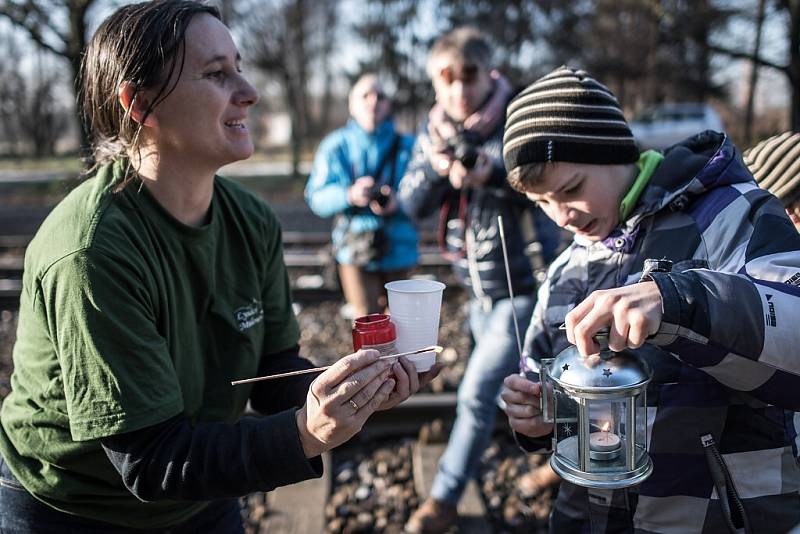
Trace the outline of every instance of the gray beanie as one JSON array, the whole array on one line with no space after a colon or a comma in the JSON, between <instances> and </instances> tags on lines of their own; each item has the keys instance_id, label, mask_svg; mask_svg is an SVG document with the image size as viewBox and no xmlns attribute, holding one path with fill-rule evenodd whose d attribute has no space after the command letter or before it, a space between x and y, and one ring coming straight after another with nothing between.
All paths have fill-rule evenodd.
<instances>
[{"instance_id":1,"label":"gray beanie","mask_svg":"<svg viewBox=\"0 0 800 534\"><path fill-rule=\"evenodd\" d=\"M786 132L769 138L744 152L744 161L761 188L768 190L786 205L800 199L800 133Z\"/></svg>"},{"instance_id":2,"label":"gray beanie","mask_svg":"<svg viewBox=\"0 0 800 534\"><path fill-rule=\"evenodd\" d=\"M524 164L561 161L565 162L599 164L623 164L637 162L640 153L615 97L609 89L592 78L587 72L562 66L531 84L512 100L508 106L503 145L504 160L507 171Z\"/></svg>"}]
</instances>

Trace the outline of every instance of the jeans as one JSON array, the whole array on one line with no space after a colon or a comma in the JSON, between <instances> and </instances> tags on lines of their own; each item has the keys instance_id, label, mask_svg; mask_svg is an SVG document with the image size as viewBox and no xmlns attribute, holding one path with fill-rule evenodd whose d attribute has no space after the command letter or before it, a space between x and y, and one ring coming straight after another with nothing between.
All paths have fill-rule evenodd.
<instances>
[{"instance_id":1,"label":"jeans","mask_svg":"<svg viewBox=\"0 0 800 534\"><path fill-rule=\"evenodd\" d=\"M505 377L519 371L519 359L510 298L493 301L491 309L484 309L481 302L474 298L470 303L470 326L476 344L470 356L466 371L458 390L456 419L445 452L440 460L430 495L438 501L453 505L457 504L469 479L475 475L483 453L490 441L496 420L498 395ZM523 336L531 317L534 305L534 298L527 296L516 296L514 306L519 323L520 335Z\"/></svg>"},{"instance_id":2,"label":"jeans","mask_svg":"<svg viewBox=\"0 0 800 534\"><path fill-rule=\"evenodd\" d=\"M72 515L56 510L38 500L27 491L12 474L3 458L0 456L0 533L5 534L51 533L68 534L113 534L134 533L195 534L199 532L213 534L244 534L244 529L239 498L228 499L213 501L200 512L183 523L166 529L148 530L133 529Z\"/></svg>"}]
</instances>

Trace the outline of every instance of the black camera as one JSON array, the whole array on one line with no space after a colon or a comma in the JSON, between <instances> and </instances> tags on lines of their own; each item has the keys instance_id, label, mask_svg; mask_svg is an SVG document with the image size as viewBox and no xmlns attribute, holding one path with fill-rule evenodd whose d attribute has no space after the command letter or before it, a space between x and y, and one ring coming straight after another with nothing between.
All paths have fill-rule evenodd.
<instances>
[{"instance_id":1,"label":"black camera","mask_svg":"<svg viewBox=\"0 0 800 534\"><path fill-rule=\"evenodd\" d=\"M469 130L461 130L452 138L448 141L448 149L455 159L459 160L467 170L472 170L476 165L479 154L479 148L481 145L481 137L476 133Z\"/></svg>"},{"instance_id":2,"label":"black camera","mask_svg":"<svg viewBox=\"0 0 800 534\"><path fill-rule=\"evenodd\" d=\"M382 208L386 206L389 202L390 196L382 191L384 184L380 183L376 183L368 189L368 197L370 201L376 201Z\"/></svg>"}]
</instances>

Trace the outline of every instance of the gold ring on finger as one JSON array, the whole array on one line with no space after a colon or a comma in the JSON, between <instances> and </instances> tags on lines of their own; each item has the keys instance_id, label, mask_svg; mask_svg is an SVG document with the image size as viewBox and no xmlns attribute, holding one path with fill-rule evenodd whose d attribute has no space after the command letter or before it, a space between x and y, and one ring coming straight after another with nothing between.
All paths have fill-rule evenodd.
<instances>
[{"instance_id":1,"label":"gold ring on finger","mask_svg":"<svg viewBox=\"0 0 800 534\"><path fill-rule=\"evenodd\" d=\"M360 409L357 403L352 399L350 399L349 402L349 404L353 407L356 412Z\"/></svg>"}]
</instances>

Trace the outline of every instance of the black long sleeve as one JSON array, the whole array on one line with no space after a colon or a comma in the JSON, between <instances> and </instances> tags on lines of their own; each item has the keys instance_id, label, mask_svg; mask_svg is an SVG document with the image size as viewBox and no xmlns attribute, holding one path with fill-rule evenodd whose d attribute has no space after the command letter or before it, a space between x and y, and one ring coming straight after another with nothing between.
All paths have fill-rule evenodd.
<instances>
[{"instance_id":1,"label":"black long sleeve","mask_svg":"<svg viewBox=\"0 0 800 534\"><path fill-rule=\"evenodd\" d=\"M107 456L121 476L125 487L143 502L166 499L183 500L204 500L240 496L255 491L269 491L275 488L323 475L321 458L305 459L295 420L295 409L291 409L263 418L245 418L236 424L216 423L203 423L193 426L184 414L140 430L101 439L101 444Z\"/></svg>"},{"instance_id":2,"label":"black long sleeve","mask_svg":"<svg viewBox=\"0 0 800 534\"><path fill-rule=\"evenodd\" d=\"M256 384L251 394L251 407L268 416L263 418L245 418L235 424L217 423L202 423L192 426L188 416L180 415L158 424L140 430L101 439L101 445L112 464L120 474L127 489L144 502L166 499L187 500L206 500L244 495L254 491L265 491L323 475L321 458L305 459L295 420L296 408L304 404L309 385L317 373ZM282 352L265 356L259 369L260 375L310 368L312 363L299 357L296 346Z\"/></svg>"},{"instance_id":3,"label":"black long sleeve","mask_svg":"<svg viewBox=\"0 0 800 534\"><path fill-rule=\"evenodd\" d=\"M305 375L255 383L250 396L251 407L258 412L264 414L271 414L279 412L291 407L300 407L304 405L307 393L311 383L320 373L311 373ZM311 362L299 356L299 347L296 345L286 350L278 353L263 356L257 375L262 376L305 369L313 367Z\"/></svg>"}]
</instances>

